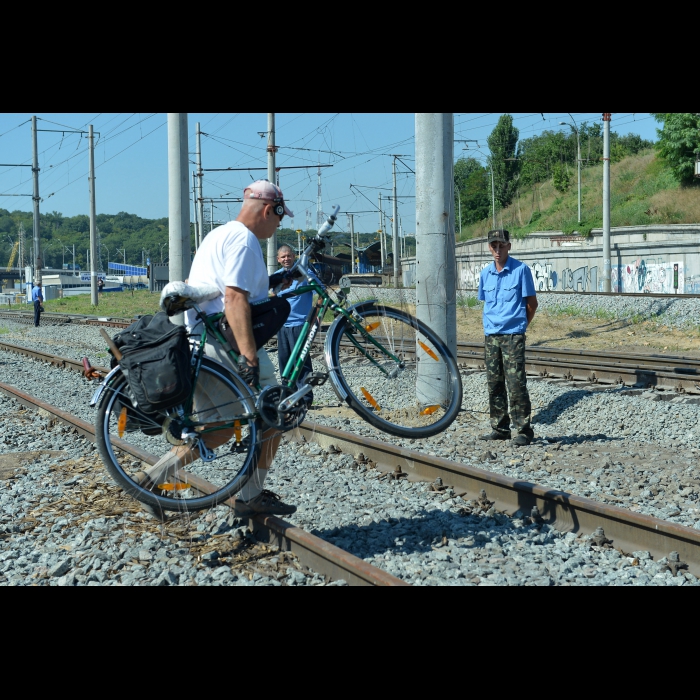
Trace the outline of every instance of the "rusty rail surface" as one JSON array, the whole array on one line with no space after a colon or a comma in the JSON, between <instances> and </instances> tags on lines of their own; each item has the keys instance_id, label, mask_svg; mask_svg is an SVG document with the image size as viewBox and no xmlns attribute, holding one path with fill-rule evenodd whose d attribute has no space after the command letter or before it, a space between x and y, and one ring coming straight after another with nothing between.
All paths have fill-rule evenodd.
<instances>
[{"instance_id":1,"label":"rusty rail surface","mask_svg":"<svg viewBox=\"0 0 700 700\"><path fill-rule=\"evenodd\" d=\"M256 516L250 519L250 527L259 539L277 545L280 549L294 553L305 566L334 580L343 579L350 585L393 586L409 586L406 582L401 580L349 553L275 516ZM92 442L95 442L95 429L91 424L35 397L29 395L9 385L0 382L0 393L12 398L30 409L42 409ZM120 449L148 463L155 463L157 458L121 440L116 440L115 445ZM203 491L215 487L202 479L198 479L197 489Z\"/></svg>"},{"instance_id":2,"label":"rusty rail surface","mask_svg":"<svg viewBox=\"0 0 700 700\"><path fill-rule=\"evenodd\" d=\"M667 556L672 551L677 551L696 576L700 574L700 531L687 527L565 492L498 474L406 448L398 447L322 425L305 422L291 434L292 439L313 441L323 447L333 445L336 449L357 456L361 453L382 471L394 472L397 466L411 478L416 480L433 481L438 477L468 499L477 499L483 489L489 500L494 501L496 510L511 515L518 511L528 516L536 506L543 521L559 530L591 534L599 527L603 527L607 538L618 548L625 552L647 550L656 558Z\"/></svg>"},{"instance_id":3,"label":"rusty rail surface","mask_svg":"<svg viewBox=\"0 0 700 700\"><path fill-rule=\"evenodd\" d=\"M323 447L331 445L342 451L356 456L362 453L383 471L394 471L398 465L411 479L434 481L439 475L443 482L470 498L477 498L481 490L485 490L488 498L495 501L497 510L509 514L521 511L527 516L536 505L544 522L560 530L589 534L602 526L608 539L625 552L648 550L656 558L666 556L672 551L677 551L695 575L700 575L700 531L653 517L635 513L626 509L498 474L406 448L396 446L307 421L289 434L292 439L304 439L314 441ZM65 366L75 370L79 364L70 360Z\"/></svg>"}]
</instances>

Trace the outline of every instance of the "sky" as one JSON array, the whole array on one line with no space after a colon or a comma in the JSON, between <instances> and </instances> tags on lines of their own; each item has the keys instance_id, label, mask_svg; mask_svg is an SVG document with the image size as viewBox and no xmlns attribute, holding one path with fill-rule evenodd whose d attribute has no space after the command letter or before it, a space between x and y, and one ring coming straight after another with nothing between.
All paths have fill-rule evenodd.
<instances>
[{"instance_id":1,"label":"sky","mask_svg":"<svg viewBox=\"0 0 700 700\"><path fill-rule=\"evenodd\" d=\"M322 210L328 214L335 204L344 212L356 212L355 231L374 231L379 227L378 196L391 196L393 155L397 157L398 214L404 232L413 233L415 225L414 153L415 121L414 113L373 114L276 113L275 126L280 185L289 208L295 213L293 222L283 221L283 226L305 229L308 211L312 228L316 228L317 163L333 167L322 168ZM38 137L41 212L58 212L66 216L89 213L87 134L71 133L93 125L95 137L96 213L113 214L123 211L147 218L168 217L167 115L163 113L59 113L37 113ZM240 197L247 182L267 176L267 113L189 113L188 118L190 169L194 170L196 122L200 122L203 168L247 168L239 171L204 173L203 198ZM473 156L484 161L488 155L487 139L501 113L467 113L454 115L455 132L454 157ZM31 114L5 113L0 114L0 164L32 164ZM31 196L32 191L31 168L0 166L0 209L31 211ZM569 131L560 121L601 122L601 113L511 113L523 139L547 129ZM611 128L621 134L634 133L655 141L657 122L646 113L613 113ZM236 217L241 204L214 202L214 220L222 222ZM348 230L347 216L340 216L338 228Z\"/></svg>"}]
</instances>

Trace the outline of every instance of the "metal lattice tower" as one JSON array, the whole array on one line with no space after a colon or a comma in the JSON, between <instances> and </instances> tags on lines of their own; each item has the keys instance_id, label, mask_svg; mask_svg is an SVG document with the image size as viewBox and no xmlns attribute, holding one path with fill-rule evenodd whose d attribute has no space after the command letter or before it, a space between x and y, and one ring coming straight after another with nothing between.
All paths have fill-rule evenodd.
<instances>
[{"instance_id":1,"label":"metal lattice tower","mask_svg":"<svg viewBox=\"0 0 700 700\"><path fill-rule=\"evenodd\" d=\"M321 171L320 164L319 162L318 173L318 182L317 205L317 227L320 228L323 224L322 201L321 178Z\"/></svg>"},{"instance_id":2,"label":"metal lattice tower","mask_svg":"<svg viewBox=\"0 0 700 700\"><path fill-rule=\"evenodd\" d=\"M311 213L307 208L306 213L306 219L305 230L310 230L312 226L312 222Z\"/></svg>"}]
</instances>

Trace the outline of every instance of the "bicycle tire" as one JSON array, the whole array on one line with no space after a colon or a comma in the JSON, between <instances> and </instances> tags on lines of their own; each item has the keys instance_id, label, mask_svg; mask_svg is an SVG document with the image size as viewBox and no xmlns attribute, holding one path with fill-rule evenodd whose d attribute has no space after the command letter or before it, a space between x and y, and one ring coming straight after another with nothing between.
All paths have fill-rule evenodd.
<instances>
[{"instance_id":1,"label":"bicycle tire","mask_svg":"<svg viewBox=\"0 0 700 700\"><path fill-rule=\"evenodd\" d=\"M361 317L366 333L358 332L346 316L339 316L328 331L324 351L330 379L337 396L365 420L382 431L399 437L422 438L433 436L448 428L458 415L462 401L462 382L454 356L440 338L428 326L404 311L370 302L354 306L353 312ZM377 350L368 338L369 334L404 364L400 365ZM370 360L363 352L370 354L375 361ZM352 357L348 350L356 351ZM343 340L347 345L341 348Z\"/></svg>"},{"instance_id":2,"label":"bicycle tire","mask_svg":"<svg viewBox=\"0 0 700 700\"><path fill-rule=\"evenodd\" d=\"M234 495L244 486L252 474L260 456L262 426L259 418L240 428L240 436L230 435L227 441L215 449L217 458L209 463L197 458L182 469L179 465L161 472L151 479L143 479L147 468L177 447L169 440L177 440L169 430L167 422L158 434L144 434L143 429L154 433L164 417L154 418L138 411L130 401L125 376L119 370L104 388L98 405L96 427L96 444L109 474L128 495L155 509L175 511L194 511L212 507ZM247 386L226 368L208 358L203 358L195 388L193 416L204 424L207 414L223 422L243 413L254 413L254 397ZM224 439L231 431L210 432L210 443ZM200 479L212 484L216 490L208 493L200 489L210 489ZM236 443L229 447L229 439L236 437ZM217 421L211 421L214 428Z\"/></svg>"}]
</instances>

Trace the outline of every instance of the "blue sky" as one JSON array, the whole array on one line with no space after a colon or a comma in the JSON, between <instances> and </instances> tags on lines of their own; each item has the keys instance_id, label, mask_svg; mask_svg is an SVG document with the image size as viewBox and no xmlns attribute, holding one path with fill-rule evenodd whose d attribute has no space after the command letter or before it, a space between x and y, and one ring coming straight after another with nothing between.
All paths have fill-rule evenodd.
<instances>
[{"instance_id":1,"label":"blue sky","mask_svg":"<svg viewBox=\"0 0 700 700\"><path fill-rule=\"evenodd\" d=\"M362 212L355 217L355 230L368 231L378 229L378 194L391 195L393 153L402 157L398 165L399 212L404 231L413 232L415 223L414 176L414 114L318 114L276 114L276 118L277 166L314 166L319 162L333 166L322 170L322 206L327 213L335 203L344 211ZM37 113L39 129L81 130L91 123L100 135L96 140L96 201L98 213L113 214L123 210L149 219L168 216L167 155L167 115L142 113L104 114L71 113L51 114ZM205 173L204 197L238 197L251 178L266 177L266 139L258 134L267 130L267 113L188 114L190 152L194 155L196 122L201 122L203 168L264 168L260 170ZM89 214L86 135L43 131L38 134L41 210L66 215ZM296 169L280 171L280 184L290 208L295 212L294 228L305 228L307 209L316 228L317 169ZM0 113L0 163L31 163L31 114ZM489 153L485 142L501 113L455 113L455 139L469 139L477 142L455 142L455 159L467 154L482 159ZM31 198L6 196L7 194L32 194L31 168L0 167L0 208L31 210ZM548 129L569 130L558 123L570 119L563 113L512 113L523 139ZM621 134L634 133L655 141L657 124L648 114L614 113L610 127ZM216 203L215 220L235 219L239 204ZM601 121L601 113L571 113L577 123ZM347 229L347 219L340 218L341 229Z\"/></svg>"}]
</instances>

